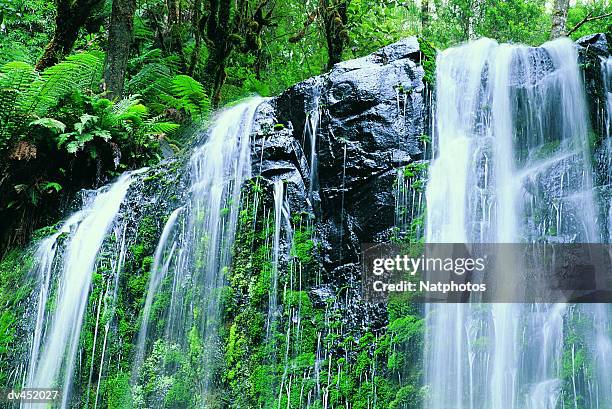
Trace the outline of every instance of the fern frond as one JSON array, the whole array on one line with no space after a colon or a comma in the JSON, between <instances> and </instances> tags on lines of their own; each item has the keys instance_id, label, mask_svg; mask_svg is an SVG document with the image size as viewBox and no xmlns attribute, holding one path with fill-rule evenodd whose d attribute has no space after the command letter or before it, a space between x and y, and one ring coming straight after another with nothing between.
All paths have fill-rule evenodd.
<instances>
[{"instance_id":1,"label":"fern frond","mask_svg":"<svg viewBox=\"0 0 612 409\"><path fill-rule=\"evenodd\" d=\"M159 48L150 49L145 51L141 54L137 56L130 59L129 64L130 69L134 70L138 67L142 65L156 63L160 63L163 58L162 52Z\"/></svg>"},{"instance_id":2,"label":"fern frond","mask_svg":"<svg viewBox=\"0 0 612 409\"><path fill-rule=\"evenodd\" d=\"M176 75L172 82L172 98L168 98L167 101L172 103L172 106L179 109L183 109L189 113L192 117L201 118L210 112L210 101L204 90L203 85L194 79L186 75Z\"/></svg>"},{"instance_id":3,"label":"fern frond","mask_svg":"<svg viewBox=\"0 0 612 409\"><path fill-rule=\"evenodd\" d=\"M177 75L173 78L172 85L172 90L175 95L182 98L186 97L191 98L205 98L205 94L204 89L201 83L190 77L186 75Z\"/></svg>"},{"instance_id":4,"label":"fern frond","mask_svg":"<svg viewBox=\"0 0 612 409\"><path fill-rule=\"evenodd\" d=\"M127 121L131 122L138 126L142 125L144 120L148 114L148 110L143 104L137 104L132 106L127 110L121 114L117 116L118 121L122 122Z\"/></svg>"},{"instance_id":5,"label":"fern frond","mask_svg":"<svg viewBox=\"0 0 612 409\"><path fill-rule=\"evenodd\" d=\"M96 85L101 81L104 61L104 54L100 52L85 52L79 54L71 55L65 60L43 71L38 80L33 83L29 92L22 103L22 106L37 115L42 116L46 113L48 109L55 105L59 99L75 91L93 90Z\"/></svg>"},{"instance_id":6,"label":"fern frond","mask_svg":"<svg viewBox=\"0 0 612 409\"><path fill-rule=\"evenodd\" d=\"M66 125L60 121L52 118L40 118L40 119L30 122L30 126L34 125L38 125L57 133L62 133L66 130Z\"/></svg>"},{"instance_id":7,"label":"fern frond","mask_svg":"<svg viewBox=\"0 0 612 409\"><path fill-rule=\"evenodd\" d=\"M126 88L128 93L133 93L137 92L144 96L150 95L154 98L155 94L169 92L171 87L172 76L169 68L163 64L159 63L148 63L141 70L128 81Z\"/></svg>"},{"instance_id":8,"label":"fern frond","mask_svg":"<svg viewBox=\"0 0 612 409\"><path fill-rule=\"evenodd\" d=\"M12 133L17 126L21 123L23 117L29 115L29 111L20 111L18 101L23 95L29 92L31 86L37 75L32 66L23 62L10 62L0 67L0 134L4 137Z\"/></svg>"},{"instance_id":9,"label":"fern frond","mask_svg":"<svg viewBox=\"0 0 612 409\"><path fill-rule=\"evenodd\" d=\"M149 134L154 134L158 135L162 134L166 135L171 134L179 128L179 125L171 122L155 122L151 123L146 123L146 132Z\"/></svg>"}]
</instances>

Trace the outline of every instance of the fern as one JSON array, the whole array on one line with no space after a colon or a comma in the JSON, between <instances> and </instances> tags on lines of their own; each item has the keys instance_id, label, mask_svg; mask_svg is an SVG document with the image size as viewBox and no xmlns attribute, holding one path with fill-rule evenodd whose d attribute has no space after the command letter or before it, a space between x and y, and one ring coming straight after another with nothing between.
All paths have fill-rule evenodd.
<instances>
[{"instance_id":1,"label":"fern","mask_svg":"<svg viewBox=\"0 0 612 409\"><path fill-rule=\"evenodd\" d=\"M36 74L33 67L26 63L20 62L11 62L4 65L0 69L0 143L10 138L13 133L18 132L18 128L24 117L27 113L19 109L18 101L23 95L28 93L35 78Z\"/></svg>"},{"instance_id":2,"label":"fern","mask_svg":"<svg viewBox=\"0 0 612 409\"><path fill-rule=\"evenodd\" d=\"M151 63L145 65L140 71L129 80L126 88L129 93L137 93L154 99L156 93L166 92L171 88L172 77L170 69L165 65L161 63Z\"/></svg>"},{"instance_id":3,"label":"fern","mask_svg":"<svg viewBox=\"0 0 612 409\"><path fill-rule=\"evenodd\" d=\"M160 135L166 135L171 134L179 128L179 125L174 123L168 122L147 122L146 125L147 133L151 134Z\"/></svg>"},{"instance_id":4,"label":"fern","mask_svg":"<svg viewBox=\"0 0 612 409\"><path fill-rule=\"evenodd\" d=\"M202 84L187 75L178 75L173 78L171 90L173 94L167 101L176 108L183 109L193 117L196 118L202 118L210 112L210 101L204 90Z\"/></svg>"},{"instance_id":5,"label":"fern","mask_svg":"<svg viewBox=\"0 0 612 409\"><path fill-rule=\"evenodd\" d=\"M204 98L205 96L204 90L202 84L190 77L186 75L178 75L173 78L172 88L173 92L179 97L184 98L188 98L197 97Z\"/></svg>"},{"instance_id":6,"label":"fern","mask_svg":"<svg viewBox=\"0 0 612 409\"><path fill-rule=\"evenodd\" d=\"M66 60L46 69L34 83L21 105L22 109L26 109L33 113L41 116L45 114L49 108L54 107L61 98L75 91L93 90L95 86L99 84L102 75L104 60L104 54L100 52L87 52L69 56Z\"/></svg>"},{"instance_id":7,"label":"fern","mask_svg":"<svg viewBox=\"0 0 612 409\"><path fill-rule=\"evenodd\" d=\"M23 62L10 62L0 67L0 149L7 149L7 141L18 139L28 132L28 127L34 125L58 128L58 123L50 123L51 118L43 120L39 119L46 116L52 108L56 107L61 98L74 92L92 91L101 79L104 60L104 54L99 52L87 52L70 56L64 61L50 67L41 73L37 73L31 65Z\"/></svg>"},{"instance_id":8,"label":"fern","mask_svg":"<svg viewBox=\"0 0 612 409\"><path fill-rule=\"evenodd\" d=\"M52 131L61 133L65 131L66 125L60 121L52 118L40 118L40 119L33 121L29 124L30 126L34 125L38 125L43 127Z\"/></svg>"}]
</instances>

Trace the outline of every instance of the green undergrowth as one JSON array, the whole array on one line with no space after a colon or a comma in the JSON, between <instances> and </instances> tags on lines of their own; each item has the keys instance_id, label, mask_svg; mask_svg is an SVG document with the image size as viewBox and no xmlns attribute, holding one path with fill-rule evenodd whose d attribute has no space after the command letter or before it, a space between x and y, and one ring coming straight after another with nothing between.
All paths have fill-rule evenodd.
<instances>
[{"instance_id":1,"label":"green undergrowth","mask_svg":"<svg viewBox=\"0 0 612 409\"><path fill-rule=\"evenodd\" d=\"M435 86L436 78L436 58L437 52L435 48L432 43L428 40L422 37L418 37L419 46L423 56L421 63L425 71L424 82L432 88Z\"/></svg>"},{"instance_id":2,"label":"green undergrowth","mask_svg":"<svg viewBox=\"0 0 612 409\"><path fill-rule=\"evenodd\" d=\"M0 310L0 384L6 385L11 369L16 367L17 361L27 353L27 343L22 342L28 335L28 329L24 327L24 323L22 318L29 309L32 292L35 286L35 280L28 273L34 264L34 247L12 249L0 262L0 306L3 306Z\"/></svg>"},{"instance_id":3,"label":"green undergrowth","mask_svg":"<svg viewBox=\"0 0 612 409\"><path fill-rule=\"evenodd\" d=\"M422 332L423 322L419 310L404 300L397 300L388 305L389 326L385 330L356 330L345 327L340 293L321 303L310 290L315 282L318 248L311 217L308 213L296 213L291 218L293 231L289 262L280 272L278 290L279 310L268 326L272 267L271 258L274 221L269 212L270 200L262 179L255 179L245 189L234 249L234 260L228 274L228 287L224 293L225 323L223 327L223 382L228 408L303 408L309 400L313 408L333 407L338 408L418 408L423 394L420 389Z\"/></svg>"}]
</instances>

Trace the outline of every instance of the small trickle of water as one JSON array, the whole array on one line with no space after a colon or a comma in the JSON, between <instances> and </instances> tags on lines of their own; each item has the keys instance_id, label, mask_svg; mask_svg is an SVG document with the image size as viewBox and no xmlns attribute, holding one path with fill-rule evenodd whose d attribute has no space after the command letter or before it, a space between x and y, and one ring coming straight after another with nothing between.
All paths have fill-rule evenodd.
<instances>
[{"instance_id":1,"label":"small trickle of water","mask_svg":"<svg viewBox=\"0 0 612 409\"><path fill-rule=\"evenodd\" d=\"M304 129L304 137L308 137L308 141L310 146L310 170L309 185L308 189L310 198L318 189L317 178L318 161L317 160L317 139L321 118L320 95L320 91L316 88L315 93L312 97L312 106L306 114L306 121Z\"/></svg>"},{"instance_id":2,"label":"small trickle of water","mask_svg":"<svg viewBox=\"0 0 612 409\"><path fill-rule=\"evenodd\" d=\"M167 274L168 270L176 249L176 241L173 241L169 248L167 247L169 239L174 230L178 218L183 208L179 207L172 212L168 218L164 227L154 255L154 259L150 274L145 303L141 319L141 324L136 345L136 352L133 367L138 369L142 363L152 304L155 296L160 286L161 282ZM133 373L134 378L137 373Z\"/></svg>"},{"instance_id":3,"label":"small trickle of water","mask_svg":"<svg viewBox=\"0 0 612 409\"><path fill-rule=\"evenodd\" d=\"M291 230L290 219L290 212L288 202L285 197L284 181L279 179L274 184L274 218L275 224L272 247L272 270L271 285L269 295L269 303L267 319L267 335L270 336L276 316L278 313L278 289L279 273L281 266L281 254L285 249L281 248L281 235L284 230L288 238Z\"/></svg>"}]
</instances>

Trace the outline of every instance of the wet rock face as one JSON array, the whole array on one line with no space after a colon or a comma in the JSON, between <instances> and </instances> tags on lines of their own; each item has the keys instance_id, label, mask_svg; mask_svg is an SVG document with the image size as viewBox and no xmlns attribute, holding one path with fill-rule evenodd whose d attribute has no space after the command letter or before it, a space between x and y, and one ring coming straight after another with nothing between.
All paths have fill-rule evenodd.
<instances>
[{"instance_id":1,"label":"wet rock face","mask_svg":"<svg viewBox=\"0 0 612 409\"><path fill-rule=\"evenodd\" d=\"M596 34L588 35L581 38L576 42L579 46L584 48L598 55L603 56L608 56L610 53L610 45L607 38L606 34L602 33L598 33Z\"/></svg>"},{"instance_id":2,"label":"wet rock face","mask_svg":"<svg viewBox=\"0 0 612 409\"><path fill-rule=\"evenodd\" d=\"M429 94L424 81L425 72L421 63L424 58L416 38L407 38L367 56L339 63L330 72L295 85L279 96L262 103L256 116L252 150L252 174L270 181L284 180L291 213L304 212L313 215L318 269L322 281L308 289L314 305L327 305L330 296L338 294L340 289L346 290L338 304L346 330L359 332L384 327L385 307L365 305L361 299L359 254L362 243L388 240L394 224L397 168L423 157L421 135L429 133L428 106ZM288 249L291 245L283 235L281 246Z\"/></svg>"},{"instance_id":3,"label":"wet rock face","mask_svg":"<svg viewBox=\"0 0 612 409\"><path fill-rule=\"evenodd\" d=\"M394 216L393 186L395 179L394 169L421 158L422 150L419 137L427 132L426 86L423 80L425 73L421 63L423 57L416 38L407 38L367 56L339 63L328 73L297 84L262 107L258 121L259 129L254 148L254 174L259 174L258 165L264 177L280 177L289 181L300 194L294 194L295 203L289 203L292 209L306 210L298 200L304 198L317 220L323 267L328 273L345 264L357 261L360 244L370 242L385 236L393 224ZM315 186L310 187L311 142L311 126L307 125L317 110L319 114L318 129L315 140L317 156Z\"/></svg>"},{"instance_id":4,"label":"wet rock face","mask_svg":"<svg viewBox=\"0 0 612 409\"><path fill-rule=\"evenodd\" d=\"M582 37L576 42L579 53L579 61L584 73L584 85L589 109L590 123L593 132L591 146L596 179L595 186L601 186L609 183L609 176L612 172L609 167L611 154L609 136L606 129L607 113L605 112L606 100L604 81L602 70L602 62L611 56L612 48L609 37L604 34L600 33ZM602 201L606 201L605 194Z\"/></svg>"},{"instance_id":5,"label":"wet rock face","mask_svg":"<svg viewBox=\"0 0 612 409\"><path fill-rule=\"evenodd\" d=\"M600 107L605 106L605 100L603 79L601 73L601 59L609 57L611 49L606 35L601 33L583 37L576 42L579 54L579 63L583 69L584 73L584 82L587 99L589 105L591 124L593 128L600 127L599 121L601 120L599 113Z\"/></svg>"}]
</instances>

